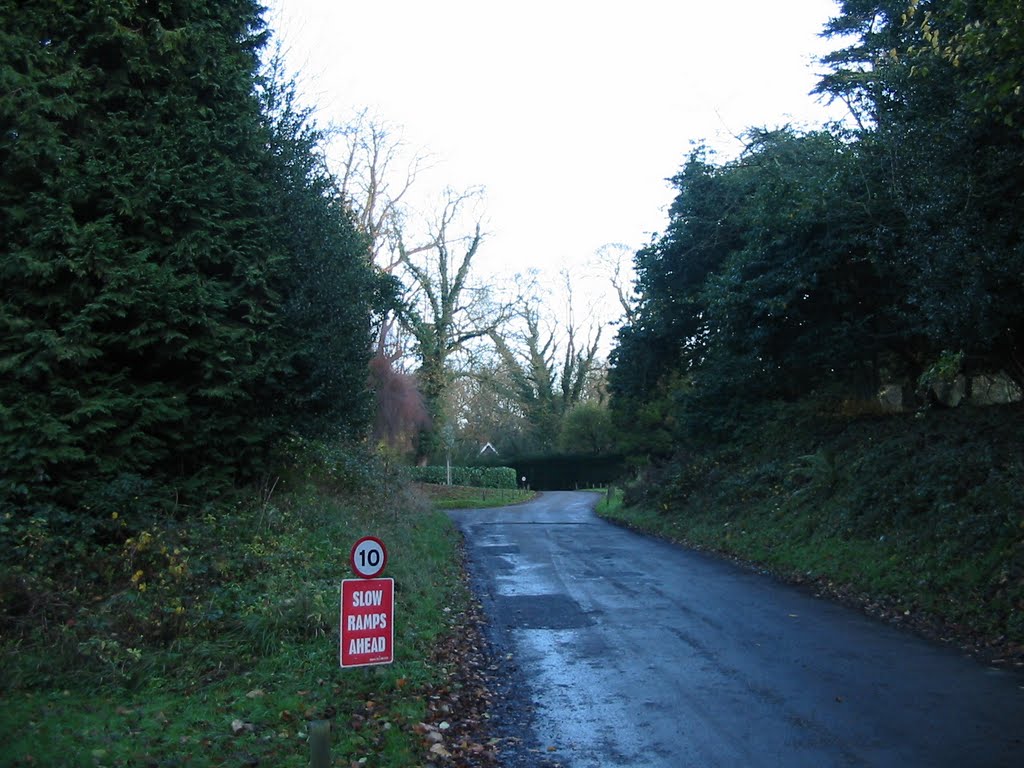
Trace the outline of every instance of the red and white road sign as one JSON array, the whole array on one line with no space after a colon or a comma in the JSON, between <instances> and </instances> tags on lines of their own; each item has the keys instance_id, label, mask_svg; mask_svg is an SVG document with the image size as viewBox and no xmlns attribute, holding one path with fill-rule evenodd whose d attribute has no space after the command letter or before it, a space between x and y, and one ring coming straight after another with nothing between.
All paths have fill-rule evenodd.
<instances>
[{"instance_id":1,"label":"red and white road sign","mask_svg":"<svg viewBox=\"0 0 1024 768\"><path fill-rule=\"evenodd\" d=\"M364 536L355 542L350 553L350 564L353 571L356 575L365 578L374 578L380 576L387 564L387 552L382 540L372 536Z\"/></svg>"},{"instance_id":2,"label":"red and white road sign","mask_svg":"<svg viewBox=\"0 0 1024 768\"><path fill-rule=\"evenodd\" d=\"M343 579L341 595L340 667L351 667L392 663L394 659L393 641L394 595L394 580L389 578Z\"/></svg>"}]
</instances>

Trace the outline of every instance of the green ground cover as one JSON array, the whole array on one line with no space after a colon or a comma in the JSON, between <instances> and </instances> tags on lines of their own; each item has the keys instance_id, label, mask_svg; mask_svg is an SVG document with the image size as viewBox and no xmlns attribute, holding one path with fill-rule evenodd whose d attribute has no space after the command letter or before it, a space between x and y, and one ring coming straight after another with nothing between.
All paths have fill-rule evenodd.
<instances>
[{"instance_id":1,"label":"green ground cover","mask_svg":"<svg viewBox=\"0 0 1024 768\"><path fill-rule=\"evenodd\" d=\"M433 508L440 509L488 508L520 503L533 498L536 494L532 491L521 489L468 487L469 486L450 486L431 484L417 484L417 489L429 498Z\"/></svg>"},{"instance_id":2,"label":"green ground cover","mask_svg":"<svg viewBox=\"0 0 1024 768\"><path fill-rule=\"evenodd\" d=\"M451 666L437 653L460 628L469 599L461 576L458 536L444 514L417 496L379 481L373 491L353 491L320 470L286 490L182 520L132 526L129 537L86 552L91 559L46 576L31 564L4 580L0 678L0 763L5 765L90 766L256 765L301 766L309 765L308 723L321 718L333 722L332 755L337 765L402 766L421 764L426 753L421 722L431 720L436 692L450 686ZM350 576L348 558L353 541L367 533L383 538L390 552L386 576L396 579L395 664L361 669L339 669L337 624L340 581Z\"/></svg>"},{"instance_id":3,"label":"green ground cover","mask_svg":"<svg viewBox=\"0 0 1024 768\"><path fill-rule=\"evenodd\" d=\"M1007 406L930 411L896 416L862 415L847 417L783 408L775 417L752 425L734 440L690 453L630 484L599 508L603 516L665 537L763 566L785 578L810 584L818 591L849 600L896 621L979 651L986 656L1024 662L1024 464L1020 452L1024 407Z\"/></svg>"}]
</instances>

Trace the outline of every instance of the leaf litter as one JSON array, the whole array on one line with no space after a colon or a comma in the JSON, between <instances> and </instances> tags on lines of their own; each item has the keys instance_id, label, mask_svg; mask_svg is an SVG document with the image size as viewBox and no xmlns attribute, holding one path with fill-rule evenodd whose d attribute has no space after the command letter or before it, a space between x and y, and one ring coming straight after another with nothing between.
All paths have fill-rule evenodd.
<instances>
[{"instance_id":1,"label":"leaf litter","mask_svg":"<svg viewBox=\"0 0 1024 768\"><path fill-rule=\"evenodd\" d=\"M433 765L455 765L473 768L495 768L501 765L499 757L502 740L493 736L488 722L493 699L490 681L492 667L482 629L485 621L480 604L471 598L463 611L447 613L449 632L435 647L433 662L447 671L446 683L429 692L426 719L413 726L427 752L427 758Z\"/></svg>"}]
</instances>

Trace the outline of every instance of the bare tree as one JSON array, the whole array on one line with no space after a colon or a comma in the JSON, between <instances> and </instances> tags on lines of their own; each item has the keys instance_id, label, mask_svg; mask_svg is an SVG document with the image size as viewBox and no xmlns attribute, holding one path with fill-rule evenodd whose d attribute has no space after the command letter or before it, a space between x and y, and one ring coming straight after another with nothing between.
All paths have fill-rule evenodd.
<instances>
[{"instance_id":1,"label":"bare tree","mask_svg":"<svg viewBox=\"0 0 1024 768\"><path fill-rule=\"evenodd\" d=\"M565 352L563 356L560 384L564 406L568 408L579 402L587 392L587 386L595 369L595 363L602 333L602 326L598 324L589 326L581 345L579 341L581 329L577 322L575 314L575 295L572 277L568 271L562 271L566 301ZM593 316L593 307L588 305L586 314L589 318Z\"/></svg>"},{"instance_id":2,"label":"bare tree","mask_svg":"<svg viewBox=\"0 0 1024 768\"><path fill-rule=\"evenodd\" d=\"M444 394L453 377L451 362L456 355L466 352L473 341L487 336L508 317L508 305L497 300L490 287L473 279L472 266L484 238L481 219L476 206L482 201L482 189L473 189L460 193L447 191L440 213L428 226L427 246L408 248L400 235L398 243L400 272L408 288L400 321L415 341L420 363L418 375L421 390L434 423L434 436L443 426L442 402ZM436 447L429 437L419 448L423 454Z\"/></svg>"},{"instance_id":3,"label":"bare tree","mask_svg":"<svg viewBox=\"0 0 1024 768\"><path fill-rule=\"evenodd\" d=\"M507 378L507 371L499 359L493 358L489 361L477 360L469 375L458 376L452 383L446 395L446 406L464 441L475 448L475 452L489 442L502 455L526 451L529 447L528 425L518 399L508 394L515 388Z\"/></svg>"},{"instance_id":4,"label":"bare tree","mask_svg":"<svg viewBox=\"0 0 1024 768\"><path fill-rule=\"evenodd\" d=\"M365 108L345 125L334 130L340 142L339 173L342 193L355 214L360 228L370 239L372 260L384 273L393 273L400 260L397 245L405 215L406 197L420 173L429 166L430 156L424 152L412 149L403 139L401 129L369 113Z\"/></svg>"},{"instance_id":5,"label":"bare tree","mask_svg":"<svg viewBox=\"0 0 1024 768\"><path fill-rule=\"evenodd\" d=\"M632 323L635 319L637 299L634 289L635 275L633 267L634 252L630 247L622 243L608 243L598 248L592 260L593 267L610 282L623 313L622 317L626 323Z\"/></svg>"},{"instance_id":6,"label":"bare tree","mask_svg":"<svg viewBox=\"0 0 1024 768\"><path fill-rule=\"evenodd\" d=\"M383 274L396 275L401 263L401 251L399 246L408 217L408 196L421 172L430 167L430 157L426 152L412 148L403 138L401 128L373 115L365 109L356 114L348 123L334 129L333 161L338 168L341 190L369 244L371 261ZM378 319L375 329L375 357L386 360L401 373L402 361L410 356L413 343L400 324L395 311L384 311ZM406 247L407 254L430 249L433 243L428 240L413 247Z\"/></svg>"},{"instance_id":7,"label":"bare tree","mask_svg":"<svg viewBox=\"0 0 1024 768\"><path fill-rule=\"evenodd\" d=\"M583 338L575 317L572 284L568 274L563 272L566 294L566 321L564 327L556 321L548 322L545 327L538 300L520 300L516 314L520 328L518 332L508 328L493 331L489 334L501 363L500 370L490 375L485 382L505 398L516 402L534 437L535 447L546 450L554 448L565 413L588 396L597 366L597 355L601 334L601 326L591 327Z\"/></svg>"}]
</instances>

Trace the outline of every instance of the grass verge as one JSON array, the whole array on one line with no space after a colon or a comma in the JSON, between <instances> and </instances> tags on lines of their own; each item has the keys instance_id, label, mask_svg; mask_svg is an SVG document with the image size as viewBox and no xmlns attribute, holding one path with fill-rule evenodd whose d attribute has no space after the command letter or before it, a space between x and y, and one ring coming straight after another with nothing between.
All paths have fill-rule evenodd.
<instances>
[{"instance_id":1,"label":"grass verge","mask_svg":"<svg viewBox=\"0 0 1024 768\"><path fill-rule=\"evenodd\" d=\"M269 499L220 508L185 520L137 526L125 540L92 553L107 558L93 569L101 586L36 579L31 610L13 617L8 610L0 650L0 764L15 766L307 766L310 758L307 731L309 721L323 718L333 723L332 750L335 765L404 766L423 764L427 751L422 723L435 715L437 692L449 685L451 668L437 653L456 632L469 598L461 577L458 536L444 514L411 497L382 487L374 493L341 492L318 474ZM393 665L341 670L338 661L338 606L341 579L349 577L349 549L357 537L368 534L382 538L390 550L386 576L396 579L396 660Z\"/></svg>"},{"instance_id":2,"label":"grass verge","mask_svg":"<svg viewBox=\"0 0 1024 768\"><path fill-rule=\"evenodd\" d=\"M482 488L478 487L436 485L423 483L416 485L417 489L428 498L435 509L469 509L498 507L521 503L536 497L536 492L522 489Z\"/></svg>"},{"instance_id":3,"label":"grass verge","mask_svg":"<svg viewBox=\"0 0 1024 768\"><path fill-rule=\"evenodd\" d=\"M697 548L718 552L769 569L784 579L811 584L816 591L862 606L868 611L937 638L956 643L992 661L1024 666L1024 467L1018 455L1024 408L1016 406L853 419L824 418L803 419L789 411L749 432L754 437L697 451L653 472L644 482L623 492L603 501L598 512L610 519Z\"/></svg>"}]
</instances>

